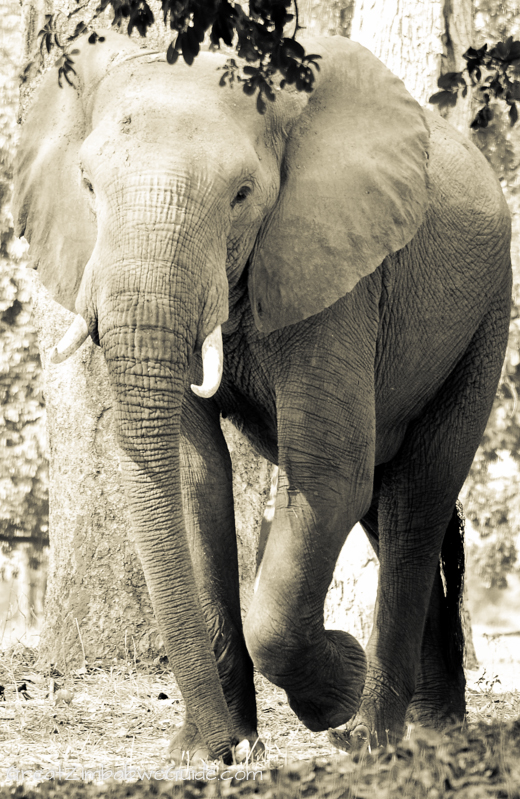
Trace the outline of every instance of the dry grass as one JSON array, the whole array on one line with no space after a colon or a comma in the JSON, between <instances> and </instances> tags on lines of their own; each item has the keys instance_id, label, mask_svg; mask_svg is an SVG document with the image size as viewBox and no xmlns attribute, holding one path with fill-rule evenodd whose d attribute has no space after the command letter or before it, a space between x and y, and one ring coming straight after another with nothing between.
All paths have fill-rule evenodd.
<instances>
[{"instance_id":1,"label":"dry grass","mask_svg":"<svg viewBox=\"0 0 520 799\"><path fill-rule=\"evenodd\" d=\"M300 724L287 705L284 693L259 677L257 681L260 733L267 750L255 778L244 779L244 766L239 766L216 781L167 779L136 781L113 780L103 783L99 777L130 777L132 768L154 772L164 766L168 742L174 727L182 721L182 702L170 673L159 665L140 665L130 662L106 665L66 676L41 675L34 670L34 651L16 648L0 656L0 684L5 686L5 701L0 703L0 795L41 797L46 793L91 797L159 793L183 796L223 796L233 793L262 793L274 797L327 797L409 799L520 797L520 704L520 692L496 692L500 687L495 676L483 673L468 692L468 727L445 736L416 730L399 746L359 758L337 752L329 743L325 733L315 735ZM62 783L47 778L60 775L76 778ZM29 778L41 770L40 784ZM25 787L12 787L22 781L22 770Z\"/></svg>"},{"instance_id":2,"label":"dry grass","mask_svg":"<svg viewBox=\"0 0 520 799\"><path fill-rule=\"evenodd\" d=\"M39 674L34 669L34 654L31 649L15 648L0 656L0 683L5 686L5 702L0 702L0 746L4 761L16 768L50 767L61 762L75 768L139 766L143 768L157 767L164 761L171 732L182 720L182 699L170 672L158 665L127 662L85 670L68 676ZM284 692L258 676L257 684L260 727L259 732L266 746L266 765L275 767L294 759L317 757L330 758L336 750L328 743L326 733L315 734L306 729L289 709ZM71 703L59 699L61 688L70 691ZM0 762L0 779L4 777Z\"/></svg>"}]
</instances>

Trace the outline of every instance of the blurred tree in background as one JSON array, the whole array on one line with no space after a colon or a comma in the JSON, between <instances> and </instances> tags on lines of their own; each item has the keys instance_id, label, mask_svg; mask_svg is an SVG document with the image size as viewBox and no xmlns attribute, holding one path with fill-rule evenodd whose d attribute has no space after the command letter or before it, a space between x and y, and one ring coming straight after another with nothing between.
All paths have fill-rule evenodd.
<instances>
[{"instance_id":1,"label":"blurred tree in background","mask_svg":"<svg viewBox=\"0 0 520 799\"><path fill-rule=\"evenodd\" d=\"M13 227L9 206L12 188L13 166L17 130L18 80L22 50L20 8L16 0L0 0L0 539L2 551L10 550L11 544L29 539L47 544L48 528L48 473L45 445L44 405L41 381L41 370L35 331L30 322L30 299L19 246L13 237Z\"/></svg>"},{"instance_id":2,"label":"blurred tree in background","mask_svg":"<svg viewBox=\"0 0 520 799\"><path fill-rule=\"evenodd\" d=\"M468 517L479 536L468 542L474 563L483 581L490 587L506 587L508 573L520 572L518 554L520 547L520 261L520 124L511 125L508 106L498 101L492 101L493 118L487 127L472 134L472 139L487 157L498 175L512 214L513 229L512 254L514 287L509 342L500 386L486 430L461 497ZM506 40L509 36L520 39L520 3L515 0L475 0L476 47Z\"/></svg>"},{"instance_id":3,"label":"blurred tree in background","mask_svg":"<svg viewBox=\"0 0 520 799\"><path fill-rule=\"evenodd\" d=\"M12 237L12 222L9 212L18 97L18 77L21 67L20 9L17 0L0 0L0 443L0 548L10 548L10 541L31 538L46 542L48 518L47 482L47 462L45 454L44 412L39 361L35 333L29 322L28 294L22 264ZM490 586L505 586L508 573L520 571L520 400L520 158L520 123L511 127L507 106L494 102L494 117L487 128L469 134L489 159L500 179L513 215L514 302L512 310L510 338L501 386L482 442L464 490L463 499L467 515L479 535L469 544L483 580ZM475 0L476 47L513 37L520 40L520 3L515 0ZM351 12L352 1L341 4ZM320 12L323 5L313 3Z\"/></svg>"}]
</instances>

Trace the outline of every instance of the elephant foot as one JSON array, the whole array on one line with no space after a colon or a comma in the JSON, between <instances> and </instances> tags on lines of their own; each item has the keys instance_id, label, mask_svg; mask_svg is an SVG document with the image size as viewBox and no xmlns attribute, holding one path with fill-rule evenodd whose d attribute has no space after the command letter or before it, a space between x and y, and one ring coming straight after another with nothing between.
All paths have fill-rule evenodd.
<instances>
[{"instance_id":1,"label":"elephant foot","mask_svg":"<svg viewBox=\"0 0 520 799\"><path fill-rule=\"evenodd\" d=\"M357 713L355 719L348 723L343 730L335 729L328 729L327 734L329 742L338 749L351 753L359 753L366 752L371 753L374 749L398 742L402 735L394 733L389 729L385 730L383 736L379 733L375 726L362 722Z\"/></svg>"},{"instance_id":2,"label":"elephant foot","mask_svg":"<svg viewBox=\"0 0 520 799\"><path fill-rule=\"evenodd\" d=\"M370 752L372 748L372 737L369 729L365 725L359 724L355 729L351 731L347 729L341 730L331 728L327 732L327 736L330 743L337 749L351 753L366 751Z\"/></svg>"},{"instance_id":3,"label":"elephant foot","mask_svg":"<svg viewBox=\"0 0 520 799\"><path fill-rule=\"evenodd\" d=\"M176 732L171 740L168 752L168 760L179 767L200 766L215 761L194 722L187 720ZM261 758L265 750L264 744L258 737L256 730L246 734L237 734L238 743L232 749L233 759L227 765L234 763L248 762Z\"/></svg>"},{"instance_id":4,"label":"elephant foot","mask_svg":"<svg viewBox=\"0 0 520 799\"><path fill-rule=\"evenodd\" d=\"M406 704L400 700L396 691L392 698L384 701L380 698L376 699L365 694L355 715L350 719L343 730L329 730L329 741L339 748L348 751L371 750L389 745L393 745L399 742L405 733L405 722Z\"/></svg>"},{"instance_id":5,"label":"elephant foot","mask_svg":"<svg viewBox=\"0 0 520 799\"><path fill-rule=\"evenodd\" d=\"M313 672L312 687L304 692L297 692L284 685L291 708L306 727L312 731L317 732L341 725L350 719L357 709L362 692L366 674L366 659L364 651L356 639L349 634L341 631L325 631L328 649L327 656L314 665Z\"/></svg>"},{"instance_id":6,"label":"elephant foot","mask_svg":"<svg viewBox=\"0 0 520 799\"><path fill-rule=\"evenodd\" d=\"M419 697L414 697L408 709L406 716L406 721L411 724L440 731L460 724L464 721L466 710L464 694L461 696L455 697L455 701L433 702L430 700L424 700Z\"/></svg>"},{"instance_id":7,"label":"elephant foot","mask_svg":"<svg viewBox=\"0 0 520 799\"><path fill-rule=\"evenodd\" d=\"M461 723L465 716L465 681L463 673L453 676L450 680L437 676L435 680L430 673L427 680L419 679L417 688L407 708L404 703L405 691L401 689L401 696L395 688L388 688L391 680L367 678L367 683L379 687L376 696L368 694L367 685L358 711L348 722L343 730L331 729L328 733L329 741L338 748L347 751L367 750L396 743L402 738L407 724L411 724L440 731Z\"/></svg>"},{"instance_id":8,"label":"elephant foot","mask_svg":"<svg viewBox=\"0 0 520 799\"><path fill-rule=\"evenodd\" d=\"M466 712L465 689L466 685L464 672L461 666L455 673L449 673L446 668L439 668L433 669L430 664L436 662L431 657L428 670L424 666L417 682L417 686L407 710L406 722L441 731L463 722Z\"/></svg>"}]
</instances>

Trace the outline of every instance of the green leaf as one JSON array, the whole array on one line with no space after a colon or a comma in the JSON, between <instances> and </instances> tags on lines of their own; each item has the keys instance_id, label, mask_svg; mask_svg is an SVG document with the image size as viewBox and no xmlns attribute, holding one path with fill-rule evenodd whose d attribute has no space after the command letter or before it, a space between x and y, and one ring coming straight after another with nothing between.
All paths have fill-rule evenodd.
<instances>
[{"instance_id":1,"label":"green leaf","mask_svg":"<svg viewBox=\"0 0 520 799\"><path fill-rule=\"evenodd\" d=\"M257 83L256 78L252 78L249 80L244 82L243 86L243 90L246 95L253 96L257 88Z\"/></svg>"},{"instance_id":2,"label":"green leaf","mask_svg":"<svg viewBox=\"0 0 520 799\"><path fill-rule=\"evenodd\" d=\"M192 64L194 59L198 54L200 49L198 34L194 27L189 27L185 35L188 40L190 52L193 57Z\"/></svg>"},{"instance_id":3,"label":"green leaf","mask_svg":"<svg viewBox=\"0 0 520 799\"><path fill-rule=\"evenodd\" d=\"M192 51L189 40L188 36L184 33L185 34L179 34L178 40L180 40L180 43L183 57L185 62L190 66L193 64L194 58L196 54Z\"/></svg>"},{"instance_id":4,"label":"green leaf","mask_svg":"<svg viewBox=\"0 0 520 799\"><path fill-rule=\"evenodd\" d=\"M487 104L480 109L472 122L470 126L472 129L477 130L480 128L486 128L491 120L492 120L494 115L492 110Z\"/></svg>"},{"instance_id":5,"label":"green leaf","mask_svg":"<svg viewBox=\"0 0 520 799\"><path fill-rule=\"evenodd\" d=\"M257 97L256 105L258 111L261 115L265 114L266 109L267 107L265 102L263 98L263 94L262 91L259 91Z\"/></svg>"},{"instance_id":6,"label":"green leaf","mask_svg":"<svg viewBox=\"0 0 520 799\"><path fill-rule=\"evenodd\" d=\"M302 45L294 39L290 38L285 38L282 42L281 46L284 51L288 54L293 56L294 58L303 59L305 55L305 51Z\"/></svg>"},{"instance_id":7,"label":"green leaf","mask_svg":"<svg viewBox=\"0 0 520 799\"><path fill-rule=\"evenodd\" d=\"M76 38L85 32L86 32L87 28L87 27L83 21L80 21L76 26L73 34L71 38L71 39L75 39Z\"/></svg>"}]
</instances>

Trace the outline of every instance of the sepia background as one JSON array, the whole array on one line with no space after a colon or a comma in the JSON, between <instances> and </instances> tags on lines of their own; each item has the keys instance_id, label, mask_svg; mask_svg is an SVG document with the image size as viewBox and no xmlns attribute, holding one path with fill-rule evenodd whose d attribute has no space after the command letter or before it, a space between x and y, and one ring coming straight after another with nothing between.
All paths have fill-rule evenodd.
<instances>
[{"instance_id":1,"label":"sepia background","mask_svg":"<svg viewBox=\"0 0 520 799\"><path fill-rule=\"evenodd\" d=\"M92 361L102 360L95 350L62 375L45 365L45 352L64 326L67 313L57 308L24 267L24 247L14 238L10 202L18 126L20 77L34 43L17 0L0 0L0 649L19 643L33 647L42 636L42 654L50 661L75 655L84 646L90 660L116 657L126 653L149 658L162 651L140 567L127 528L121 497L117 495L117 474L104 481L92 478L97 463L110 458L117 473L117 453L103 383L102 365L94 365L99 385L91 387L97 404L85 399ZM449 119L484 151L500 178L513 218L514 303L512 308L510 340L502 380L489 423L462 496L467 520L467 604L475 651L468 650L468 665L497 675L504 685L511 683L520 659L520 335L520 177L520 125L511 128L506 111L496 105L494 120L487 129L473 132L469 126L474 110L469 97L450 110ZM454 0L448 4L431 0L303 0L300 10L309 33L349 35L374 51L406 84L411 93L424 104L436 89L438 76L463 67L462 55L468 47L520 35L520 4L509 0ZM230 428L226 430L235 471L235 491L244 603L246 608L254 580L256 543L262 524L267 529L273 504L267 501L276 476ZM377 562L360 529L352 532L338 565L325 607L328 626L344 628L366 642L369 633L377 579ZM68 8L66 3L24 3L23 13L43 14ZM56 538L49 562L49 434L51 441L51 526ZM95 451L87 456L79 430L94 430ZM33 77L21 87L25 104L30 100ZM44 372L40 360L38 340L44 357ZM47 614L43 608L47 590Z\"/></svg>"}]
</instances>

